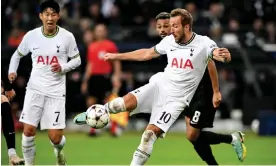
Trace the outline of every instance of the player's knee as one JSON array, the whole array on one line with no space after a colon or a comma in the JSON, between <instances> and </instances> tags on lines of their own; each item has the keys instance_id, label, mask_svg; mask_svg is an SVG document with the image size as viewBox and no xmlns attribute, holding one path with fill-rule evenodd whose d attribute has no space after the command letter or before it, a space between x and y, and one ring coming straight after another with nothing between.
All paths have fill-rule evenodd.
<instances>
[{"instance_id":1,"label":"player's knee","mask_svg":"<svg viewBox=\"0 0 276 166\"><path fill-rule=\"evenodd\" d=\"M63 135L63 133L58 131L57 132L55 131L50 131L49 129L48 134L48 136L50 140L53 144L59 144L61 142Z\"/></svg>"},{"instance_id":2,"label":"player's knee","mask_svg":"<svg viewBox=\"0 0 276 166\"><path fill-rule=\"evenodd\" d=\"M9 102L8 98L4 95L1 95L1 103L8 102Z\"/></svg>"},{"instance_id":3,"label":"player's knee","mask_svg":"<svg viewBox=\"0 0 276 166\"><path fill-rule=\"evenodd\" d=\"M36 132L36 128L30 125L28 125L24 124L23 134L27 137L31 137L35 136Z\"/></svg>"},{"instance_id":4,"label":"player's knee","mask_svg":"<svg viewBox=\"0 0 276 166\"><path fill-rule=\"evenodd\" d=\"M195 134L191 133L186 133L186 138L191 142L195 142L197 140L197 136Z\"/></svg>"},{"instance_id":5,"label":"player's knee","mask_svg":"<svg viewBox=\"0 0 276 166\"><path fill-rule=\"evenodd\" d=\"M152 124L151 124L147 126L146 130L150 130L151 131L158 137L160 137L164 132L158 127Z\"/></svg>"},{"instance_id":6,"label":"player's knee","mask_svg":"<svg viewBox=\"0 0 276 166\"><path fill-rule=\"evenodd\" d=\"M196 142L199 136L200 132L201 131L196 130L198 129L194 130L189 130L187 127L186 134L186 138L191 142Z\"/></svg>"},{"instance_id":7,"label":"player's knee","mask_svg":"<svg viewBox=\"0 0 276 166\"><path fill-rule=\"evenodd\" d=\"M127 111L131 111L135 109L136 109L137 105L137 100L135 96L131 93L129 93L123 97L125 104L126 109Z\"/></svg>"},{"instance_id":8,"label":"player's knee","mask_svg":"<svg viewBox=\"0 0 276 166\"><path fill-rule=\"evenodd\" d=\"M146 145L151 144L153 144L157 138L156 133L155 135L154 131L150 130L145 130L142 136L141 143L142 144Z\"/></svg>"}]
</instances>

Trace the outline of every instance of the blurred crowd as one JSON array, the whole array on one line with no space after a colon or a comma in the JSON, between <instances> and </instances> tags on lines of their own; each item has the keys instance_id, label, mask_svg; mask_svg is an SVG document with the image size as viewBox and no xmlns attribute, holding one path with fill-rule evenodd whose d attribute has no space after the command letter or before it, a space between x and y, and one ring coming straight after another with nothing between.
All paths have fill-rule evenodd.
<instances>
[{"instance_id":1,"label":"blurred crowd","mask_svg":"<svg viewBox=\"0 0 276 166\"><path fill-rule=\"evenodd\" d=\"M259 39L269 43L275 43L275 24L276 0L241 0L237 1L219 0L165 0L58 0L62 8L60 25L73 32L79 43L89 42L86 37L87 31L94 27L97 23L103 23L108 26L109 32L109 38L115 41L138 40L159 40L155 31L155 16L160 12L166 11L168 12L177 7L185 8L192 13L194 20L194 30L199 33L211 36L218 41L221 41L222 33L231 32L241 36L246 45L252 46L254 39ZM2 29L4 39L9 42L3 42L2 45L16 46L26 31L31 29L40 25L40 21L38 17L39 10L38 6L40 1L16 0L2 1L2 22L4 26Z\"/></svg>"},{"instance_id":2,"label":"blurred crowd","mask_svg":"<svg viewBox=\"0 0 276 166\"><path fill-rule=\"evenodd\" d=\"M67 112L80 112L86 109L86 106L90 104L87 100L85 92L85 83L83 79L86 72L89 59L89 46L97 41L98 36L94 32L96 25L102 24L104 28L104 38L108 38L116 44L116 50L121 51L126 51L145 46L152 46L161 40L155 30L155 16L159 13L164 11L169 12L175 8L185 8L193 15L194 21L194 31L200 34L209 36L220 45L226 44L236 47L244 47L248 48L252 47L261 48L266 44L276 44L276 21L275 17L276 9L276 0L171 0L57 0L62 8L61 13L61 19L58 24L67 29L73 33L77 41L82 59L82 67L68 74L67 107ZM9 59L11 55L3 54L3 50L17 47L27 31L41 25L38 15L40 1L34 0L4 0L1 7L2 15L1 39L2 53L2 58ZM242 76L237 74L234 69L222 68L219 72L222 93L225 103L222 107L224 113L222 116L229 119L229 109L236 107L240 108L242 104L237 104L244 89ZM158 61L161 67L150 63L148 64L153 66L152 70L147 69L147 72L134 72L132 68L132 64L128 65L122 64L123 75L119 93L121 95L132 90L145 83L150 75L164 67L166 60L162 59ZM15 87L17 93L17 97L12 109L17 110L22 108L23 101L26 83L30 72L31 64L29 60L23 60L24 67L21 65L18 78ZM259 79L264 79L266 75L261 78ZM141 69L137 67L138 71Z\"/></svg>"}]
</instances>

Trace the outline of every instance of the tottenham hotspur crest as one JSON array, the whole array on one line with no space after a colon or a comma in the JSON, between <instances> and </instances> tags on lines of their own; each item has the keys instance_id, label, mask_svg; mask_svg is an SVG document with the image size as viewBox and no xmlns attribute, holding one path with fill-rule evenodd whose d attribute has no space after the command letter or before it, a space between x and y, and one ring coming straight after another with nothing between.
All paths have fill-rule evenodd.
<instances>
[{"instance_id":1,"label":"tottenham hotspur crest","mask_svg":"<svg viewBox=\"0 0 276 166\"><path fill-rule=\"evenodd\" d=\"M56 45L57 49L57 53L61 52L59 50L60 46Z\"/></svg>"},{"instance_id":2,"label":"tottenham hotspur crest","mask_svg":"<svg viewBox=\"0 0 276 166\"><path fill-rule=\"evenodd\" d=\"M190 56L193 56L194 49L192 48L189 50L191 51Z\"/></svg>"}]
</instances>

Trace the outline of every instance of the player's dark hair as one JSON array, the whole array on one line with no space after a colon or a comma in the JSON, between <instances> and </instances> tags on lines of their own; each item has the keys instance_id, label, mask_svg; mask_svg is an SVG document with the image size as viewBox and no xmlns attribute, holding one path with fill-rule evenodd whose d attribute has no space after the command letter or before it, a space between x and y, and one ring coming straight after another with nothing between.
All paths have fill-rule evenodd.
<instances>
[{"instance_id":1,"label":"player's dark hair","mask_svg":"<svg viewBox=\"0 0 276 166\"><path fill-rule=\"evenodd\" d=\"M170 18L171 17L181 16L181 20L182 26L189 25L190 25L190 30L192 30L193 20L192 16L187 10L179 8L172 10L170 14Z\"/></svg>"},{"instance_id":2,"label":"player's dark hair","mask_svg":"<svg viewBox=\"0 0 276 166\"><path fill-rule=\"evenodd\" d=\"M170 18L170 14L166 12L162 12L158 14L155 19L156 21L160 19L169 19Z\"/></svg>"},{"instance_id":3,"label":"player's dark hair","mask_svg":"<svg viewBox=\"0 0 276 166\"><path fill-rule=\"evenodd\" d=\"M48 8L50 8L54 10L55 12L59 13L60 11L60 7L58 3L56 1L52 0L47 0L43 2L40 4L40 13L41 13Z\"/></svg>"}]
</instances>

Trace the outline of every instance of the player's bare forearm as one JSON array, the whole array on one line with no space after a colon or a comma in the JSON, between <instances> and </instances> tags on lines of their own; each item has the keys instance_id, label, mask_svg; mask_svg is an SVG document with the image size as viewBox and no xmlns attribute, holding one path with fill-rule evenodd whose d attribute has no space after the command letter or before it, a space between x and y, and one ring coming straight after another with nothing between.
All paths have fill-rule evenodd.
<instances>
[{"instance_id":1,"label":"player's bare forearm","mask_svg":"<svg viewBox=\"0 0 276 166\"><path fill-rule=\"evenodd\" d=\"M209 60L208 65L208 71L211 79L213 92L216 93L214 92L219 92L219 84L218 75L215 63L213 60Z\"/></svg>"},{"instance_id":2,"label":"player's bare forearm","mask_svg":"<svg viewBox=\"0 0 276 166\"><path fill-rule=\"evenodd\" d=\"M212 53L213 55L213 59L214 59L221 62L225 63L229 63L231 60L231 54L227 48L218 48L214 49Z\"/></svg>"},{"instance_id":3,"label":"player's bare forearm","mask_svg":"<svg viewBox=\"0 0 276 166\"><path fill-rule=\"evenodd\" d=\"M156 53L153 48L149 48L151 49L140 49L135 51L124 53L116 53L118 54L109 53L105 54L104 59L107 60L121 60L138 61L146 61L158 56L159 54Z\"/></svg>"},{"instance_id":4,"label":"player's bare forearm","mask_svg":"<svg viewBox=\"0 0 276 166\"><path fill-rule=\"evenodd\" d=\"M117 58L115 59L122 60L126 60L139 61L143 61L147 60L147 57L145 56L147 53L148 49L140 49L135 51L124 53L119 53L117 54Z\"/></svg>"}]
</instances>

